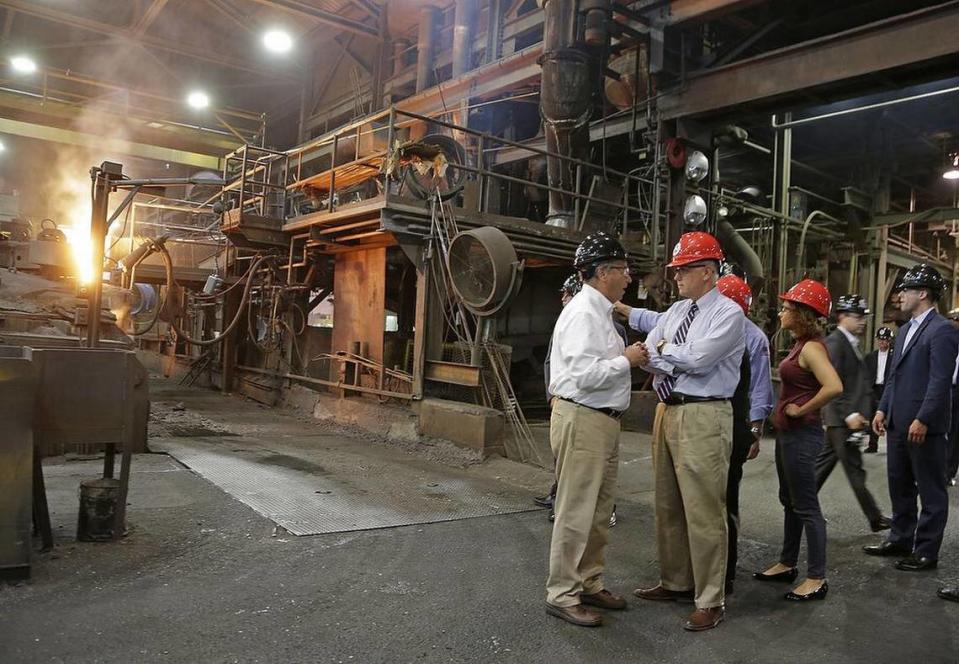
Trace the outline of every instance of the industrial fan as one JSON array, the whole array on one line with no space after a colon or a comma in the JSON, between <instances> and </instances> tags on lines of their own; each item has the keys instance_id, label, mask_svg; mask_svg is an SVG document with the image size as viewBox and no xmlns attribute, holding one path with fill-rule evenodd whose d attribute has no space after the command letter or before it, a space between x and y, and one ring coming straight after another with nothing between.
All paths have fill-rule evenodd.
<instances>
[{"instance_id":1,"label":"industrial fan","mask_svg":"<svg viewBox=\"0 0 959 664\"><path fill-rule=\"evenodd\" d=\"M505 307L519 289L522 280L523 262L518 259L515 249L505 234L498 228L487 226L458 233L450 242L447 265L452 287L465 308L479 318L473 345L472 364L478 366L482 343L491 341L493 317Z\"/></svg>"},{"instance_id":2,"label":"industrial fan","mask_svg":"<svg viewBox=\"0 0 959 664\"><path fill-rule=\"evenodd\" d=\"M493 316L505 306L518 289L521 283L523 264L518 259L513 245L504 233L496 227L488 226L461 232L451 240L448 257L448 268L453 288L465 307L477 316L484 317Z\"/></svg>"}]
</instances>

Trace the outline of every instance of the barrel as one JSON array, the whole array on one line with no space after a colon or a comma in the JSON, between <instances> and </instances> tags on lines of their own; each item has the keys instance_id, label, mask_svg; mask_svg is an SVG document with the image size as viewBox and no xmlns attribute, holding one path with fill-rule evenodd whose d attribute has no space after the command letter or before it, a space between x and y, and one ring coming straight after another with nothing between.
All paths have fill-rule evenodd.
<instances>
[{"instance_id":1,"label":"barrel","mask_svg":"<svg viewBox=\"0 0 959 664\"><path fill-rule=\"evenodd\" d=\"M120 494L120 483L118 479L108 478L96 478L82 481L80 485L79 499L79 512L77 530L77 540L82 541L105 541L114 539L114 522Z\"/></svg>"}]
</instances>

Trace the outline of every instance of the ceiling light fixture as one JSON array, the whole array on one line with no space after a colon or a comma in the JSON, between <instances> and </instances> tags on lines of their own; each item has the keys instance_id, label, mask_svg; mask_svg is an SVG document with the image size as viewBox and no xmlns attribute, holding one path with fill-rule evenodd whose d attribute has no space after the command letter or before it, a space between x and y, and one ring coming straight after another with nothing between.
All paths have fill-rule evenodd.
<instances>
[{"instance_id":1,"label":"ceiling light fixture","mask_svg":"<svg viewBox=\"0 0 959 664\"><path fill-rule=\"evenodd\" d=\"M949 164L944 171L942 175L943 178L949 180L959 180L959 153L953 153L949 155Z\"/></svg>"},{"instance_id":2,"label":"ceiling light fixture","mask_svg":"<svg viewBox=\"0 0 959 664\"><path fill-rule=\"evenodd\" d=\"M12 68L15 72L22 74L31 74L37 72L37 65L35 61L26 55L18 55L11 58L10 61Z\"/></svg>"},{"instance_id":3,"label":"ceiling light fixture","mask_svg":"<svg viewBox=\"0 0 959 664\"><path fill-rule=\"evenodd\" d=\"M262 40L263 45L268 51L278 54L285 54L291 51L293 44L292 36L287 32L279 29L271 29L264 33Z\"/></svg>"},{"instance_id":4,"label":"ceiling light fixture","mask_svg":"<svg viewBox=\"0 0 959 664\"><path fill-rule=\"evenodd\" d=\"M210 103L210 98L205 92L198 90L193 90L187 96L186 101L189 106L196 109L203 109L209 107Z\"/></svg>"}]
</instances>

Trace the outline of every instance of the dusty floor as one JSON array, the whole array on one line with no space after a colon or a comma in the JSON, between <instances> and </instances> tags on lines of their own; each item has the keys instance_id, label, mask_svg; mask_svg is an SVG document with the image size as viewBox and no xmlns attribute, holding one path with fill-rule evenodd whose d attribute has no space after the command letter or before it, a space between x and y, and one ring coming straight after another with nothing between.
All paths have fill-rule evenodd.
<instances>
[{"instance_id":1,"label":"dusty floor","mask_svg":"<svg viewBox=\"0 0 959 664\"><path fill-rule=\"evenodd\" d=\"M938 571L913 575L892 569L891 562L861 555L860 546L874 541L839 469L823 489L822 501L829 523L829 598L810 606L788 605L779 598L784 589L750 581L748 573L776 559L781 527L771 440L759 458L747 465L743 489L743 537L739 582L728 604L728 621L712 633L688 634L679 628L689 606L632 602L628 612L609 614L606 626L592 630L574 627L545 615L543 605L549 526L542 511L349 533L294 537L164 454L142 455L135 459L129 515L131 534L118 545L74 542L78 482L98 472L96 460L47 460L46 473L57 541L55 551L35 557L31 582L0 589L0 663L29 662L799 662L957 662L959 606L936 599L934 592L942 582L959 581L956 528L950 525ZM152 431L167 437L236 433L288 439L303 444L333 438L371 461L428 466L434 472L466 473L483 482L500 482L533 495L546 488L547 472L501 460L478 463L470 455L447 449L410 450L344 434L243 400L205 391L186 391L160 384L153 389L159 412ZM618 526L612 531L607 580L610 587L624 592L657 581L647 436L628 434L623 437ZM887 505L883 454L868 456L869 481L882 505Z\"/></svg>"}]
</instances>

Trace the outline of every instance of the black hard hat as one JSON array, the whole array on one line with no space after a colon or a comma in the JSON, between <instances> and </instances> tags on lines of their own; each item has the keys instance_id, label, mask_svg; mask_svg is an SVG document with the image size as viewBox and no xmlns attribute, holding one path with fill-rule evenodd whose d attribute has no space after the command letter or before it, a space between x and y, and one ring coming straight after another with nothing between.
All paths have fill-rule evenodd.
<instances>
[{"instance_id":1,"label":"black hard hat","mask_svg":"<svg viewBox=\"0 0 959 664\"><path fill-rule=\"evenodd\" d=\"M884 326L878 329L875 335L876 339L883 340L892 340L894 335L892 329L888 327Z\"/></svg>"},{"instance_id":2,"label":"black hard hat","mask_svg":"<svg viewBox=\"0 0 959 664\"><path fill-rule=\"evenodd\" d=\"M613 260L627 260L627 253L619 241L606 232L599 231L588 235L585 239L576 249L573 266L578 270L584 270L591 265L602 261Z\"/></svg>"},{"instance_id":3,"label":"black hard hat","mask_svg":"<svg viewBox=\"0 0 959 664\"><path fill-rule=\"evenodd\" d=\"M934 298L937 298L945 288L946 284L944 280L937 270L931 266L926 264L917 264L906 272L901 279L896 285L895 290L899 291L907 289L928 289L934 294Z\"/></svg>"},{"instance_id":4,"label":"black hard hat","mask_svg":"<svg viewBox=\"0 0 959 664\"><path fill-rule=\"evenodd\" d=\"M865 315L870 313L865 299L856 294L847 294L839 297L834 305L833 310L836 314L843 313L852 313L861 315Z\"/></svg>"},{"instance_id":5,"label":"black hard hat","mask_svg":"<svg viewBox=\"0 0 959 664\"><path fill-rule=\"evenodd\" d=\"M582 288L582 281L577 273L573 273L566 279L559 290L561 293L568 294L572 296L577 294Z\"/></svg>"}]
</instances>

